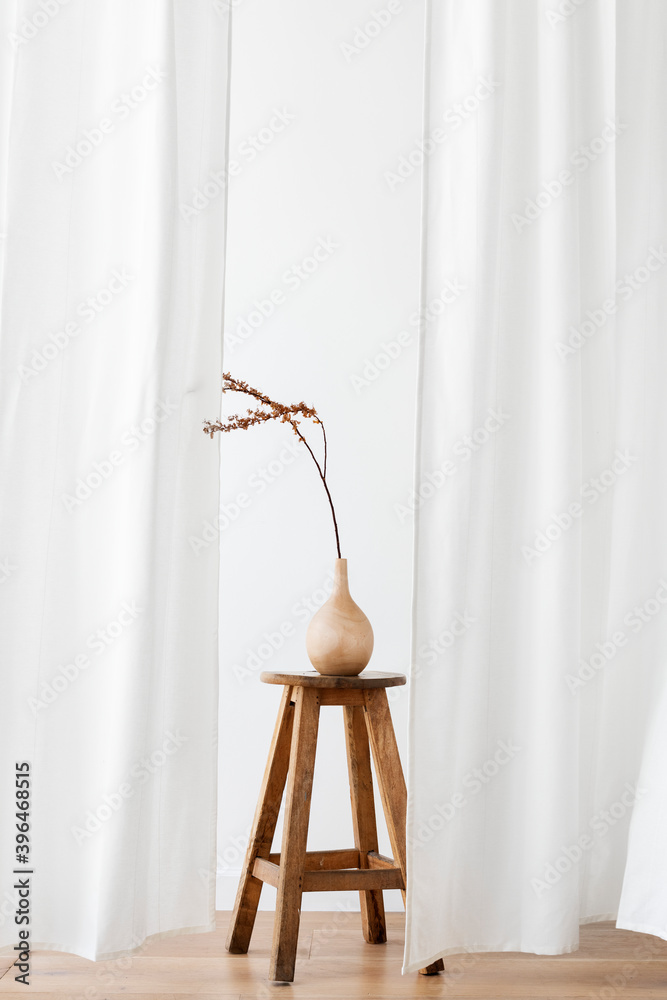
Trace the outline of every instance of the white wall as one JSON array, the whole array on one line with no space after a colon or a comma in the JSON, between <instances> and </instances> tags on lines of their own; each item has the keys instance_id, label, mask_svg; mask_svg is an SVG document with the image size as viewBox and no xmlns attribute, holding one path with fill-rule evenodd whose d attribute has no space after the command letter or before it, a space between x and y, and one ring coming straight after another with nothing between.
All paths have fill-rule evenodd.
<instances>
[{"instance_id":1,"label":"white wall","mask_svg":"<svg viewBox=\"0 0 667 1000\"><path fill-rule=\"evenodd\" d=\"M384 172L396 170L400 156L410 154L421 132L422 96L423 2L392 2L393 17L363 49L343 51L342 45L365 41L356 30L389 5L386 1L233 0L233 60L230 156L238 164L230 181L226 319L226 369L286 403L303 399L316 406L326 423L330 444L330 484L339 515L343 554L348 558L352 593L374 625L376 644L371 668L406 672L409 658L412 523L399 521L394 507L411 489L416 365L416 326L408 323L418 304L420 195L419 170L391 190ZM284 449L297 441L285 426L271 425L223 437L223 501L227 505L245 493L246 505L222 531L221 642L222 646L218 906L231 908L281 690L259 683L259 669L246 669L248 657L282 627L293 634L262 663L261 669L309 669L304 646L308 602L322 602L336 553L326 498L311 461L303 450L296 458ZM310 849L353 845L341 710L323 709L311 818ZM363 376L365 364L404 331L411 331L411 340L373 382L353 385L353 376ZM242 340L238 324L275 290L283 294L279 306ZM357 893L304 896L304 908L320 909L358 905ZM335 247L306 280L286 274L319 246ZM407 688L396 690L391 702L401 750L405 754ZM401 908L399 892L386 893L388 907ZM276 893L266 887L262 904L273 907ZM261 131L265 143L253 151L251 138ZM383 827L381 850L391 853ZM227 16L225 2L216 3L220 16Z\"/></svg>"}]
</instances>

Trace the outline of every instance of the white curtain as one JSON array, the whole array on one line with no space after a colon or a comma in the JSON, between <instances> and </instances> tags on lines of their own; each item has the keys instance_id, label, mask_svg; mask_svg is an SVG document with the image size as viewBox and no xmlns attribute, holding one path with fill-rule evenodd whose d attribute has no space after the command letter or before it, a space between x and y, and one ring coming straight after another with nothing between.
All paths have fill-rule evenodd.
<instances>
[{"instance_id":1,"label":"white curtain","mask_svg":"<svg viewBox=\"0 0 667 1000\"><path fill-rule=\"evenodd\" d=\"M452 952L512 950L551 954L577 949L580 922L618 918L618 925L667 938L665 679L667 659L667 392L667 201L667 4L652 0L432 0L428 15L425 139L412 158L424 165L424 302L427 318L421 337L421 386L416 484L411 506L416 523L416 572L410 754L408 971ZM466 290L444 309L427 309L447 281L458 281Z\"/></svg>"},{"instance_id":2,"label":"white curtain","mask_svg":"<svg viewBox=\"0 0 667 1000\"><path fill-rule=\"evenodd\" d=\"M44 0L2 4L2 216L3 250L0 407L2 511L0 550L1 663L0 736L0 946L9 953L17 942L15 869L30 871L31 945L99 959L138 947L146 938L179 930L210 930L214 924L216 779L218 560L214 545L201 552L191 543L218 508L218 450L202 433L202 419L219 412L228 58L228 7L198 0ZM30 866L17 862L14 763L29 762L31 779Z\"/></svg>"}]
</instances>

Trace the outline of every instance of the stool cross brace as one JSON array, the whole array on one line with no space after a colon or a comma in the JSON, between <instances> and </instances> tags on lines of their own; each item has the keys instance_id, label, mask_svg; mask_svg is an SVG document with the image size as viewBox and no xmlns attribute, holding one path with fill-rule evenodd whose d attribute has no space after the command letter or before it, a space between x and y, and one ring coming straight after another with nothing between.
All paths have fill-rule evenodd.
<instances>
[{"instance_id":1,"label":"stool cross brace","mask_svg":"<svg viewBox=\"0 0 667 1000\"><path fill-rule=\"evenodd\" d=\"M285 684L228 935L227 949L234 954L248 952L263 883L268 883L278 889L269 978L280 983L294 980L302 892L359 889L363 933L368 943L379 944L386 942L386 924L382 890L401 889L405 900L406 880L406 788L384 685L372 687L320 687L311 675L263 674L262 681ZM355 848L310 852L306 849L320 705L343 705L347 755ZM394 858L379 854L371 765L372 753ZM270 852L285 785L287 790L281 853ZM441 959L419 972L429 975L445 970ZM402 676L375 674L377 678Z\"/></svg>"}]
</instances>

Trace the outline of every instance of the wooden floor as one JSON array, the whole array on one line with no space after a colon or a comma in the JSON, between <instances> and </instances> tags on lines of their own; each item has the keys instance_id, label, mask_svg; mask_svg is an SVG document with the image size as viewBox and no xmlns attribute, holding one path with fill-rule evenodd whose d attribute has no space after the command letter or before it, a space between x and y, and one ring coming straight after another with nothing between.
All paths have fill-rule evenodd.
<instances>
[{"instance_id":1,"label":"wooden floor","mask_svg":"<svg viewBox=\"0 0 667 1000\"><path fill-rule=\"evenodd\" d=\"M9 998L99 1000L121 996L126 1000L178 1000L185 996L203 995L209 1000L252 1000L275 996L300 998L375 998L379 1000L426 997L473 998L488 1000L585 998L629 1000L635 998L667 1000L667 943L653 937L615 930L611 923L582 927L580 952L550 959L517 954L463 956L464 968L454 955L445 960L451 971L435 977L400 976L404 915L387 913L389 941L386 945L366 945L360 934L359 913L303 913L295 982L290 986L271 986L267 979L273 913L260 911L249 955L232 957L223 950L228 914L220 912L216 933L167 938L147 947L143 953L114 962L96 963L59 953L47 952L33 954L30 989L14 983L14 969L7 969L8 959L0 957L0 1000Z\"/></svg>"}]
</instances>

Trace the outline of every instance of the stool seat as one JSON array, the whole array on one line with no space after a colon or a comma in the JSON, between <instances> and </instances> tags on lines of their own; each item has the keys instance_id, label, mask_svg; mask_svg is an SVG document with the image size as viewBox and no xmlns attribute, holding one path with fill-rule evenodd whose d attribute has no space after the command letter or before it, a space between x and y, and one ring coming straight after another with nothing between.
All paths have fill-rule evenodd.
<instances>
[{"instance_id":1,"label":"stool seat","mask_svg":"<svg viewBox=\"0 0 667 1000\"><path fill-rule=\"evenodd\" d=\"M263 883L267 883L278 889L269 977L274 982L293 982L303 892L352 889L359 890L363 935L370 944L386 943L386 925L382 889L401 889L405 900L406 878L406 826L407 792L385 688L406 684L405 674L365 671L356 676L327 676L314 671L292 672L262 672L261 682L283 686L283 693L235 903L226 948L236 954L248 952ZM355 847L312 852L306 850L320 708L331 704L343 707ZM379 854L371 764L372 751L393 857ZM286 785L287 791L281 852L272 852L272 843ZM441 958L420 972L429 976L444 970Z\"/></svg>"},{"instance_id":2,"label":"stool seat","mask_svg":"<svg viewBox=\"0 0 667 1000\"><path fill-rule=\"evenodd\" d=\"M406 675L398 673L387 673L364 670L361 674L354 676L341 676L323 675L316 671L310 671L289 673L281 672L265 671L260 674L260 680L264 683L270 684L311 687L327 689L362 689L366 690L406 685Z\"/></svg>"}]
</instances>

